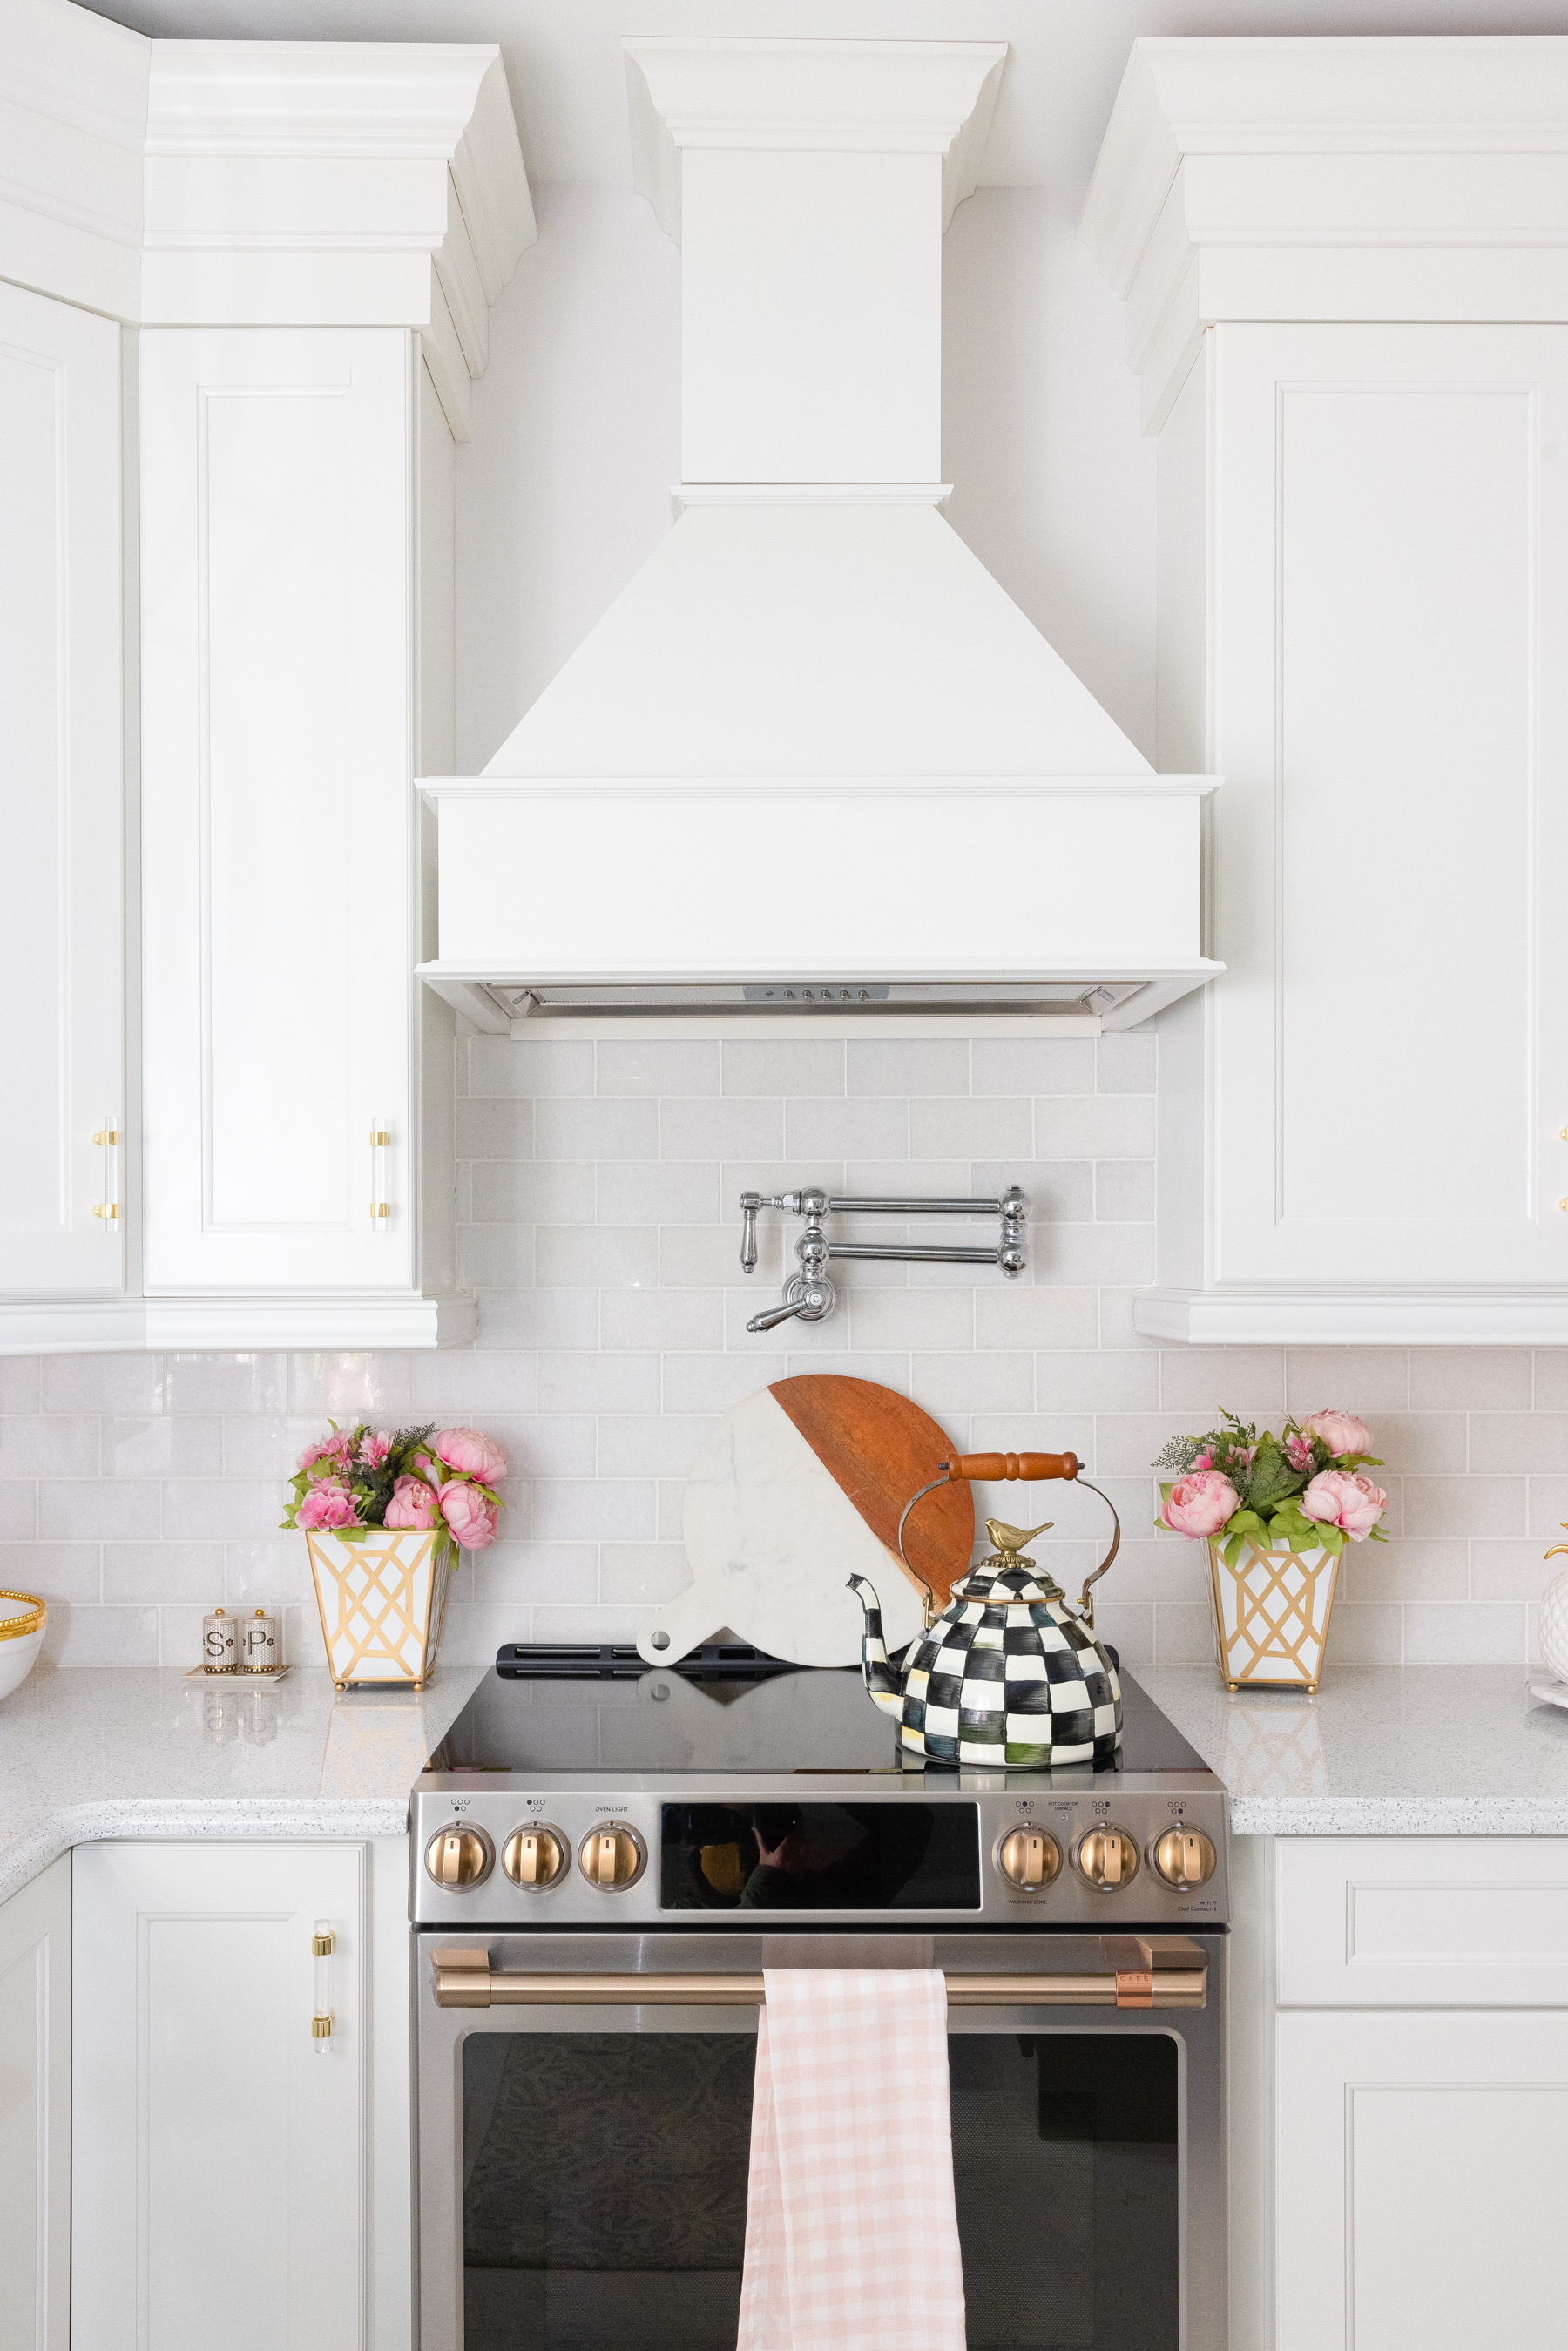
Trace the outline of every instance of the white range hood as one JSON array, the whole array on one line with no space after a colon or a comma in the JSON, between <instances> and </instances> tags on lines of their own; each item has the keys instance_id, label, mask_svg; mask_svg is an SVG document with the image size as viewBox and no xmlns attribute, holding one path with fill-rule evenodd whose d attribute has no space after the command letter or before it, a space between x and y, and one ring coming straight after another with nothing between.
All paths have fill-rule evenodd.
<instances>
[{"instance_id":1,"label":"white range hood","mask_svg":"<svg viewBox=\"0 0 1568 2351\"><path fill-rule=\"evenodd\" d=\"M487 1029L503 1030L542 1011L998 1010L1098 1016L1107 1028L1137 1021L1220 970L1200 948L1202 804L1214 778L1157 776L942 517L940 470L940 237L956 204L971 193L1006 55L1004 44L648 40L626 44L636 182L683 252L683 477L673 529L479 777L422 781L440 817L440 956L421 976Z\"/></svg>"}]
</instances>

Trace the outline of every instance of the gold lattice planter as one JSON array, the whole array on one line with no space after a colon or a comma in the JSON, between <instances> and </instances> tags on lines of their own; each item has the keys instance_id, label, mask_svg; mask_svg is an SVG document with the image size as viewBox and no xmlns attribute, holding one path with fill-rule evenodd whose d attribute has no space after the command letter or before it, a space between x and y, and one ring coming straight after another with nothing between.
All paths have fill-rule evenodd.
<instances>
[{"instance_id":1,"label":"gold lattice planter","mask_svg":"<svg viewBox=\"0 0 1568 2351\"><path fill-rule=\"evenodd\" d=\"M359 1541L313 1531L306 1534L329 1671L339 1690L355 1684L392 1684L422 1688L435 1661L448 1580L448 1557L436 1557L439 1531L371 1528Z\"/></svg>"},{"instance_id":2,"label":"gold lattice planter","mask_svg":"<svg viewBox=\"0 0 1568 2351\"><path fill-rule=\"evenodd\" d=\"M1320 1683L1341 1554L1317 1547L1300 1552L1260 1546L1246 1536L1236 1567L1226 1565L1219 1539L1210 1538L1208 1545L1217 1653L1220 1673L1230 1691L1251 1686L1290 1687L1315 1694Z\"/></svg>"}]
</instances>

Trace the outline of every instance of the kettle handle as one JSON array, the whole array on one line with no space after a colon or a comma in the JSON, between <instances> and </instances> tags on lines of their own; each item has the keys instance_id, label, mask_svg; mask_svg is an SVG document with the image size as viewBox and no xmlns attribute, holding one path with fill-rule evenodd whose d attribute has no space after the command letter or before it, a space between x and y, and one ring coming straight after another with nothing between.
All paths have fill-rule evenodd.
<instances>
[{"instance_id":1,"label":"kettle handle","mask_svg":"<svg viewBox=\"0 0 1568 2351\"><path fill-rule=\"evenodd\" d=\"M1121 1533L1119 1516L1109 1497L1082 1476L1075 1454L981 1454L958 1456L939 1465L940 1475L921 1488L905 1505L898 1523L897 1542L900 1557L912 1574L924 1583L904 1551L904 1529L913 1510L926 1495L947 1483L974 1479L990 1481L1067 1479L1080 1484L1104 1502L1112 1520L1112 1539L1104 1558L1084 1582L1078 1605L1092 1633L1094 1626L1094 1605L1091 1589L1111 1567L1119 1551ZM934 1604L927 1586L927 1622Z\"/></svg>"}]
</instances>

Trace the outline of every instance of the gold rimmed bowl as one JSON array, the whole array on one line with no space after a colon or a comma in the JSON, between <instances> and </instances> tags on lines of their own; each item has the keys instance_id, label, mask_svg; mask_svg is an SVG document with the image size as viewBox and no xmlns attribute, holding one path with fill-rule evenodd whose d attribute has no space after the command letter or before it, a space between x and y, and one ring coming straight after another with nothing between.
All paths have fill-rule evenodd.
<instances>
[{"instance_id":1,"label":"gold rimmed bowl","mask_svg":"<svg viewBox=\"0 0 1568 2351\"><path fill-rule=\"evenodd\" d=\"M46 1602L33 1594L0 1590L0 1700L18 1687L31 1669L44 1643L47 1613Z\"/></svg>"}]
</instances>

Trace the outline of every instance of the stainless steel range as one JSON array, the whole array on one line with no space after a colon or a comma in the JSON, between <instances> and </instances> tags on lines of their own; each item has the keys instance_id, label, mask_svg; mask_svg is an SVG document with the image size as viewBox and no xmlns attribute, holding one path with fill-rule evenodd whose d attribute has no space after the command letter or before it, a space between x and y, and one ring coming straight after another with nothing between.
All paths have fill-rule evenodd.
<instances>
[{"instance_id":1,"label":"stainless steel range","mask_svg":"<svg viewBox=\"0 0 1568 2351\"><path fill-rule=\"evenodd\" d=\"M852 1672L798 1669L726 1646L651 1671L632 1648L506 1648L415 1786L413 1893L418 1960L422 2351L730 2351L736 2338L757 2015L767 1966L940 1966L947 1975L956 2174L972 2351L1221 2351L1225 2332L1222 2119L1226 1828L1223 1788L1134 1682L1123 1676L1126 1721L1119 1762L1047 1774L902 1766L889 1725Z\"/></svg>"}]
</instances>

